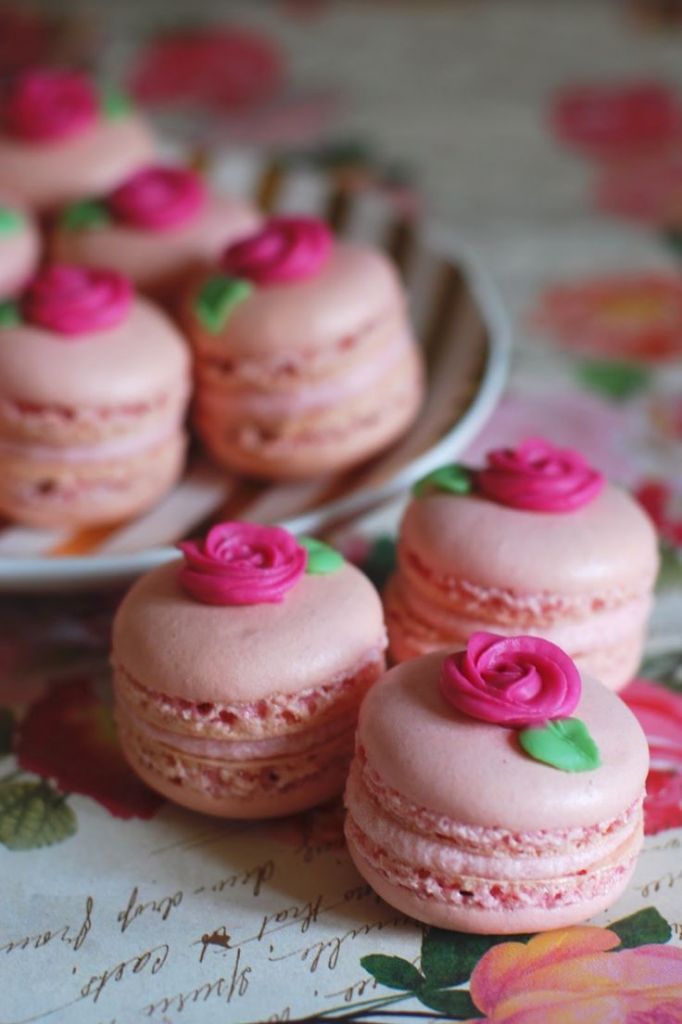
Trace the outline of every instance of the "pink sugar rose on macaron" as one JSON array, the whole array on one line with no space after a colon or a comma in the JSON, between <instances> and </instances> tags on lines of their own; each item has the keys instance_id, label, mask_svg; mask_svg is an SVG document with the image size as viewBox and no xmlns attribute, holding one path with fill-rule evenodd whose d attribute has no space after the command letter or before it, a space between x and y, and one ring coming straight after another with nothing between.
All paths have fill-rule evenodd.
<instances>
[{"instance_id":1,"label":"pink sugar rose on macaron","mask_svg":"<svg viewBox=\"0 0 682 1024\"><path fill-rule=\"evenodd\" d=\"M53 265L40 273L30 284L23 297L23 312L28 322L66 336L77 336L114 326L124 320L128 313L133 299L133 291L129 280L116 272L106 269L92 269L67 265Z\"/></svg>"},{"instance_id":2,"label":"pink sugar rose on macaron","mask_svg":"<svg viewBox=\"0 0 682 1024\"><path fill-rule=\"evenodd\" d=\"M230 246L223 255L221 262L223 269L233 276L246 278L256 284L263 285L294 281L307 278L319 270L329 257L333 242L333 236L328 226L321 220L311 217L294 217L279 216L270 219L260 232Z\"/></svg>"},{"instance_id":3,"label":"pink sugar rose on macaron","mask_svg":"<svg viewBox=\"0 0 682 1024\"><path fill-rule=\"evenodd\" d=\"M502 635L528 634L551 642L576 659L579 669L592 673L610 688L620 689L634 676L639 664L658 566L658 547L654 526L637 502L622 489L607 482L582 454L534 437L517 447L490 451L483 466L446 465L435 470L418 482L400 524L396 571L386 587L384 598L392 657L398 661L444 647L463 646L471 636L485 630Z\"/></svg>"},{"instance_id":4,"label":"pink sugar rose on macaron","mask_svg":"<svg viewBox=\"0 0 682 1024\"><path fill-rule=\"evenodd\" d=\"M114 190L91 198L84 196L62 208L51 233L51 250L54 258L90 266L106 265L128 275L136 287L163 304L177 306L178 297L191 279L216 261L227 245L255 231L261 223L260 215L249 203L213 189L195 170L186 166L153 162L127 176Z\"/></svg>"}]
</instances>

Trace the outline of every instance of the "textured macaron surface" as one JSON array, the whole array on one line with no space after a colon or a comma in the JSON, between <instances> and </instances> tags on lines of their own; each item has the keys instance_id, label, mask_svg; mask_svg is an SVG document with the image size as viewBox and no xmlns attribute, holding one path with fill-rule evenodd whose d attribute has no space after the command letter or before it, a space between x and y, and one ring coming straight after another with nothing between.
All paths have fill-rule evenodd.
<instances>
[{"instance_id":1,"label":"textured macaron surface","mask_svg":"<svg viewBox=\"0 0 682 1024\"><path fill-rule=\"evenodd\" d=\"M648 746L636 719L623 703L599 683L584 679L582 695L574 714L585 722L601 754L601 765L590 772L575 774L554 769L529 758L519 745L516 731L469 718L455 711L440 694L438 683L443 654L436 653L395 667L371 691L361 709L358 742L365 749L368 763L386 786L398 792L414 804L463 824L520 831L591 827L619 815L641 796L648 767Z\"/></svg>"},{"instance_id":2,"label":"textured macaron surface","mask_svg":"<svg viewBox=\"0 0 682 1024\"><path fill-rule=\"evenodd\" d=\"M658 562L656 538L653 526L641 507L621 489L607 485L596 499L574 511L558 514L513 509L474 495L463 497L436 493L410 502L401 527L401 549L405 558L420 564L436 581L450 577L485 588L496 588L518 594L559 594L577 598L595 591L618 590L640 592L652 584Z\"/></svg>"},{"instance_id":3,"label":"textured macaron surface","mask_svg":"<svg viewBox=\"0 0 682 1024\"><path fill-rule=\"evenodd\" d=\"M147 689L197 702L252 702L278 694L293 695L310 688L332 683L360 667L365 660L382 652L385 645L383 614L378 596L361 572L348 564L328 575L304 575L281 603L233 607L208 606L195 601L182 590L179 580L180 561L156 569L138 581L123 601L114 623L113 652L114 662Z\"/></svg>"}]
</instances>

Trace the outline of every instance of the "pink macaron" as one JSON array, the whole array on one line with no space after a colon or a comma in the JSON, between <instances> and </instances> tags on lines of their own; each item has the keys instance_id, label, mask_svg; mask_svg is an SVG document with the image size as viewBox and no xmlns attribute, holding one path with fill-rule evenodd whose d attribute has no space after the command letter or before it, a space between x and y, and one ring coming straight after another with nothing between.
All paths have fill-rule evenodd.
<instances>
[{"instance_id":1,"label":"pink macaron","mask_svg":"<svg viewBox=\"0 0 682 1024\"><path fill-rule=\"evenodd\" d=\"M335 240L325 222L305 217L281 217L270 220L260 232L228 248L217 267L196 283L186 301L184 322L195 351L196 388L195 427L214 459L228 468L263 478L298 478L346 469L378 453L406 431L418 412L423 392L422 362L407 316L404 292L392 264L381 252L367 246Z\"/></svg>"},{"instance_id":2,"label":"pink macaron","mask_svg":"<svg viewBox=\"0 0 682 1024\"><path fill-rule=\"evenodd\" d=\"M138 289L165 303L173 301L189 276L216 260L227 245L257 229L262 219L256 210L244 201L212 191L198 174L189 168L165 164L154 164L137 171L107 195L70 204L58 216L51 242L55 260L90 266L107 266L126 274Z\"/></svg>"},{"instance_id":3,"label":"pink macaron","mask_svg":"<svg viewBox=\"0 0 682 1024\"><path fill-rule=\"evenodd\" d=\"M0 514L31 525L63 527L114 522L145 510L173 485L182 468L186 442L182 423L189 395L189 355L183 339L168 317L146 300L136 298L128 280L114 271L55 266L38 274L24 292L0 308Z\"/></svg>"},{"instance_id":4,"label":"pink macaron","mask_svg":"<svg viewBox=\"0 0 682 1024\"><path fill-rule=\"evenodd\" d=\"M155 148L153 137L146 123L120 94L100 89L83 73L65 70L41 69L21 74L10 86L0 113L0 190L16 195L27 207L45 211L80 197L106 193L138 168L152 161Z\"/></svg>"},{"instance_id":5,"label":"pink macaron","mask_svg":"<svg viewBox=\"0 0 682 1024\"><path fill-rule=\"evenodd\" d=\"M399 910L428 924L463 931L498 934L544 931L573 925L606 909L618 899L630 880L642 841L642 805L648 765L648 743L635 717L618 697L595 680L580 675L574 662L555 644L533 637L503 637L485 632L474 634L463 652L435 652L392 668L369 693L361 709L355 755L346 789L348 847L358 870L380 896Z\"/></svg>"},{"instance_id":6,"label":"pink macaron","mask_svg":"<svg viewBox=\"0 0 682 1024\"><path fill-rule=\"evenodd\" d=\"M472 633L482 629L509 634L524 632L550 639L568 651L582 669L615 690L627 684L639 665L658 564L657 542L654 527L640 506L624 491L610 484L577 453L559 449L537 438L516 448L489 452L486 466L479 469L457 466L444 466L419 483L405 513L399 533L397 571L387 587L385 602L392 657L398 661L441 648L463 645Z\"/></svg>"},{"instance_id":7,"label":"pink macaron","mask_svg":"<svg viewBox=\"0 0 682 1024\"><path fill-rule=\"evenodd\" d=\"M334 550L313 539L298 540L281 528L234 522L216 525L203 541L181 544L185 556L140 578L125 598L114 621L112 655L119 736L127 759L142 779L163 795L194 810L230 818L266 818L306 809L341 792L347 772L360 700L384 669L385 632L380 601L371 583Z\"/></svg>"},{"instance_id":8,"label":"pink macaron","mask_svg":"<svg viewBox=\"0 0 682 1024\"><path fill-rule=\"evenodd\" d=\"M13 200L9 200L2 197L0 201L0 303L21 290L36 269L41 255L41 244L39 232L30 214Z\"/></svg>"}]
</instances>

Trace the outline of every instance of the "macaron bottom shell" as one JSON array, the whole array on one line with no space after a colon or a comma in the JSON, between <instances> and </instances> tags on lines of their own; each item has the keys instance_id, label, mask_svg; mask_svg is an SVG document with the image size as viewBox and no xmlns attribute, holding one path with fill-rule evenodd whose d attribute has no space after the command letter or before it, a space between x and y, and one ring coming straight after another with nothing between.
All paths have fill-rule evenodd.
<instances>
[{"instance_id":1,"label":"macaron bottom shell","mask_svg":"<svg viewBox=\"0 0 682 1024\"><path fill-rule=\"evenodd\" d=\"M175 484L183 469L187 441L183 432L177 429L169 436L125 457L75 462L62 460L57 447L49 460L26 457L17 454L0 456L0 513L11 519L31 526L47 528L76 527L113 523L140 514L153 505Z\"/></svg>"},{"instance_id":2,"label":"macaron bottom shell","mask_svg":"<svg viewBox=\"0 0 682 1024\"><path fill-rule=\"evenodd\" d=\"M423 398L423 386L421 364L416 346L410 343L401 358L379 384L347 399L343 394L313 408L284 417L265 417L258 415L235 415L229 395L217 403L214 396L200 398L196 405L195 425L210 454L219 464L247 475L275 479L296 479L349 469L384 450L404 434L416 418Z\"/></svg>"},{"instance_id":3,"label":"macaron bottom shell","mask_svg":"<svg viewBox=\"0 0 682 1024\"><path fill-rule=\"evenodd\" d=\"M366 859L346 829L346 840L349 853L358 871L376 893L390 905L409 916L426 924L445 929L480 934L514 934L545 931L572 926L585 921L613 905L625 891L634 871L636 859L636 850L625 864L604 875L604 891L590 898L584 898L572 904L550 908L528 906L522 909L506 910L503 905L495 909L485 909L474 906L457 906L437 899L419 896L415 891L393 882Z\"/></svg>"},{"instance_id":4,"label":"macaron bottom shell","mask_svg":"<svg viewBox=\"0 0 682 1024\"><path fill-rule=\"evenodd\" d=\"M334 683L285 698L281 693L253 704L199 705L183 700L179 705L133 680L114 658L114 680L117 719L122 750L132 768L149 786L171 800L193 810L226 818L255 819L274 817L305 810L342 793L351 760L358 708L363 696L384 670L384 655L372 654ZM207 716L218 724L202 726ZM177 715L167 713L170 705L177 707Z\"/></svg>"}]
</instances>

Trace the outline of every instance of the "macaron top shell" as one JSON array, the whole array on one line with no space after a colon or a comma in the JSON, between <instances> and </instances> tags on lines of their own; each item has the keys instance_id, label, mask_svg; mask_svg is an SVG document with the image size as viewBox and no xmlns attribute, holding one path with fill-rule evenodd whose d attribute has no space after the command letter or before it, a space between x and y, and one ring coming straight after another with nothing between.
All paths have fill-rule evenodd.
<instances>
[{"instance_id":1,"label":"macaron top shell","mask_svg":"<svg viewBox=\"0 0 682 1024\"><path fill-rule=\"evenodd\" d=\"M107 193L135 170L153 160L155 148L153 137L145 121L138 115L131 113L112 120L101 117L85 130L67 138L40 144L0 134L0 187L13 193L28 205L43 208L79 198Z\"/></svg>"},{"instance_id":2,"label":"macaron top shell","mask_svg":"<svg viewBox=\"0 0 682 1024\"><path fill-rule=\"evenodd\" d=\"M26 324L0 328L0 398L42 405L89 407L116 406L124 403L145 402L153 396L176 390L179 382L187 379L189 374L189 357L187 347L180 333L168 317L147 300L136 298L124 320L115 326L73 338L66 338L43 328Z\"/></svg>"},{"instance_id":3,"label":"macaron top shell","mask_svg":"<svg viewBox=\"0 0 682 1024\"><path fill-rule=\"evenodd\" d=\"M533 760L520 748L517 730L473 719L456 711L441 694L439 684L443 651L407 661L389 671L369 692L361 708L358 740L365 748L369 764L385 785L394 789L421 808L440 813L457 822L476 826L505 828L515 832L588 827L620 815L643 793L649 759L647 741L634 715L618 697L594 680L583 678L582 697L572 716L582 719L600 750L601 766L591 771L570 773Z\"/></svg>"},{"instance_id":4,"label":"macaron top shell","mask_svg":"<svg viewBox=\"0 0 682 1024\"><path fill-rule=\"evenodd\" d=\"M599 496L579 509L559 514L514 509L476 495L460 496L436 492L410 501L400 530L404 551L412 553L426 569L440 576L452 575L482 587L529 594L545 592L579 595L597 590L649 586L654 580L658 563L657 539L653 525L638 503L623 490L607 484Z\"/></svg>"},{"instance_id":5,"label":"macaron top shell","mask_svg":"<svg viewBox=\"0 0 682 1024\"><path fill-rule=\"evenodd\" d=\"M73 231L65 228L58 229L55 240L57 260L72 260L94 266L109 266L125 272L140 286L177 271L179 260L206 262L217 257L228 240L237 238L257 228L261 219L255 210L240 200L222 195L211 195L207 200L203 208L186 223L162 230L152 230L116 222L96 227Z\"/></svg>"},{"instance_id":6,"label":"macaron top shell","mask_svg":"<svg viewBox=\"0 0 682 1024\"><path fill-rule=\"evenodd\" d=\"M383 615L379 597L368 579L357 569L346 563L340 570L324 575L303 575L280 603L239 606L214 606L201 603L184 593L179 581L180 560L154 570L137 581L122 602L114 622L113 639L114 660L137 681L149 689L194 701L251 702L275 693L292 694L311 687L329 683L355 669L372 651L379 652L385 645Z\"/></svg>"},{"instance_id":7,"label":"macaron top shell","mask_svg":"<svg viewBox=\"0 0 682 1024\"><path fill-rule=\"evenodd\" d=\"M215 335L202 327L195 314L191 317L194 340L203 346L228 349L234 355L265 356L334 348L344 341L352 342L353 337L404 304L402 288L394 267L384 254L368 246L337 241L323 267L309 278L289 283L255 286L251 294L235 306L221 331ZM189 301L196 302L196 290Z\"/></svg>"}]
</instances>

